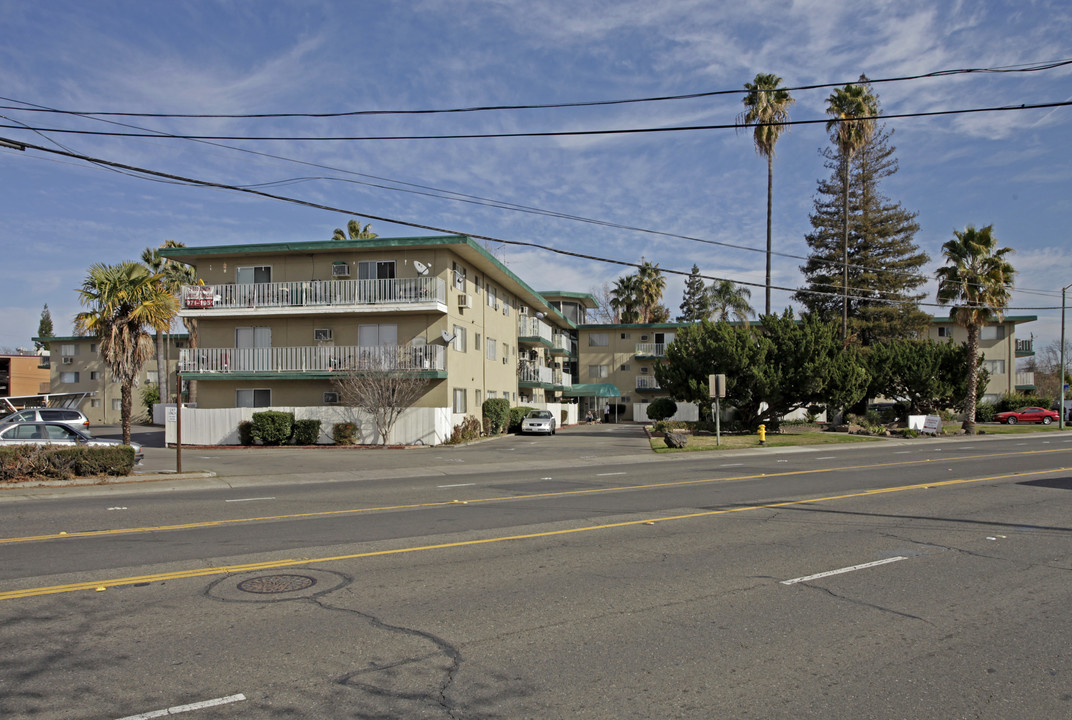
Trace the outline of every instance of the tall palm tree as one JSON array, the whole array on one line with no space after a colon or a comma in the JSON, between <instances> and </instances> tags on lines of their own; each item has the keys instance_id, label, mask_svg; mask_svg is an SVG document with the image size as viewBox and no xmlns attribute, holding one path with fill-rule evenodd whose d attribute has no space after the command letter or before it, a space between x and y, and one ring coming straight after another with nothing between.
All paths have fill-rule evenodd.
<instances>
[{"instance_id":1,"label":"tall palm tree","mask_svg":"<svg viewBox=\"0 0 1072 720\"><path fill-rule=\"evenodd\" d=\"M943 305L951 305L950 318L959 325L966 328L968 336L969 372L964 426L968 434L975 434L975 416L978 381L978 346L980 330L992 316L999 318L1008 304L1015 269L1004 257L1014 251L1010 248L998 248L990 225L978 230L969 224L963 232L954 231L956 238L945 243L942 250L947 264L936 271L938 281L937 302Z\"/></svg>"},{"instance_id":2,"label":"tall palm tree","mask_svg":"<svg viewBox=\"0 0 1072 720\"><path fill-rule=\"evenodd\" d=\"M93 264L79 292L81 305L90 309L78 314L75 319L76 333L99 337L100 353L121 386L121 417L123 442L129 444L133 388L138 373L153 351L153 343L145 328L150 327L159 330L169 326L177 311L174 297L162 288L159 274L151 272L146 266L136 262L125 262L115 265Z\"/></svg>"},{"instance_id":3,"label":"tall palm tree","mask_svg":"<svg viewBox=\"0 0 1072 720\"><path fill-rule=\"evenodd\" d=\"M379 236L375 233L371 232L371 224L366 224L362 227L361 223L355 219L351 219L347 225L347 231L345 232L340 228L335 228L332 238L333 241L339 241L365 239L372 239Z\"/></svg>"},{"instance_id":4,"label":"tall palm tree","mask_svg":"<svg viewBox=\"0 0 1072 720\"><path fill-rule=\"evenodd\" d=\"M731 281L723 279L713 282L708 291L708 302L712 319L716 321L728 321L732 318L747 325L753 310L749 302L752 293L748 288L739 287Z\"/></svg>"},{"instance_id":5,"label":"tall palm tree","mask_svg":"<svg viewBox=\"0 0 1072 720\"><path fill-rule=\"evenodd\" d=\"M170 401L169 387L168 364L165 356L167 343L165 336L166 330L159 330L154 334L158 384L160 395L160 402L165 403ZM163 270L168 261L160 255L157 248L147 248L142 251L141 260L153 274L159 276L162 282L164 277Z\"/></svg>"},{"instance_id":6,"label":"tall palm tree","mask_svg":"<svg viewBox=\"0 0 1072 720\"><path fill-rule=\"evenodd\" d=\"M614 309L617 322L626 323L635 323L641 320L640 307L638 275L629 275L618 278L610 291L610 305Z\"/></svg>"},{"instance_id":7,"label":"tall palm tree","mask_svg":"<svg viewBox=\"0 0 1072 720\"><path fill-rule=\"evenodd\" d=\"M773 174L773 161L775 154L775 146L782 132L788 130L788 125L784 125L790 118L788 109L795 101L786 89L780 87L782 79L776 75L760 73L756 75L754 83L745 83L745 88L748 92L742 100L747 110L738 117L743 124L755 127L753 136L756 152L767 159L768 172L767 195L767 225L765 315L771 313L772 208Z\"/></svg>"},{"instance_id":8,"label":"tall palm tree","mask_svg":"<svg viewBox=\"0 0 1072 720\"><path fill-rule=\"evenodd\" d=\"M879 103L866 84L866 77L861 76L861 84L848 84L843 88L835 89L828 99L827 114L832 117L826 126L839 150L842 168L843 202L843 338L848 338L848 225L849 221L848 202L851 161L856 152L868 143L874 135Z\"/></svg>"},{"instance_id":9,"label":"tall palm tree","mask_svg":"<svg viewBox=\"0 0 1072 720\"><path fill-rule=\"evenodd\" d=\"M636 273L637 283L637 291L641 316L641 322L651 322L653 313L660 302L666 285L666 281L657 263L643 262Z\"/></svg>"}]
</instances>

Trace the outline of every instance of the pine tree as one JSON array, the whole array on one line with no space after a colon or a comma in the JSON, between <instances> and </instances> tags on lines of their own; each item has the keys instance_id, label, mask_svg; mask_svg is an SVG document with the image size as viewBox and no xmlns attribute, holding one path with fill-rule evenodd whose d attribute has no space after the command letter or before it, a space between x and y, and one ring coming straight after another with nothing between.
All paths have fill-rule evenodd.
<instances>
[{"instance_id":1,"label":"pine tree","mask_svg":"<svg viewBox=\"0 0 1072 720\"><path fill-rule=\"evenodd\" d=\"M41 313L37 335L38 338L51 337L54 331L54 328L49 309L46 302ZM45 349L49 349L49 344L38 341L35 341L35 349L40 350Z\"/></svg>"},{"instance_id":2,"label":"pine tree","mask_svg":"<svg viewBox=\"0 0 1072 720\"><path fill-rule=\"evenodd\" d=\"M680 306L681 313L677 319L680 322L698 322L708 317L710 313L708 292L698 266L694 264L685 285L683 300Z\"/></svg>"},{"instance_id":3,"label":"pine tree","mask_svg":"<svg viewBox=\"0 0 1072 720\"><path fill-rule=\"evenodd\" d=\"M916 246L914 237L919 228L915 214L886 197L880 190L880 183L897 172L898 164L890 141L893 133L882 126L868 143L853 155L849 183L848 300L849 334L865 346L886 339L917 337L927 328L929 316L918 309L918 302L926 296L918 290L927 280L920 272L930 258ZM805 238L812 252L802 269L806 279L805 286L794 296L811 313L831 322L839 320L842 313L843 253L842 166L840 153L836 147L822 151L830 176L819 181L811 221L813 231Z\"/></svg>"}]
</instances>

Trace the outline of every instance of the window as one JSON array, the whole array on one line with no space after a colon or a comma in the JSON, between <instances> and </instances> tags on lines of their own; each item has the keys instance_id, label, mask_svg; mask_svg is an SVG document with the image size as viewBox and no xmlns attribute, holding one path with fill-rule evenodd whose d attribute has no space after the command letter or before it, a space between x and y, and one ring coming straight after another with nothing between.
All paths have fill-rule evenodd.
<instances>
[{"instance_id":1,"label":"window","mask_svg":"<svg viewBox=\"0 0 1072 720\"><path fill-rule=\"evenodd\" d=\"M495 339L489 337L485 343L487 360L493 361L497 359L497 344Z\"/></svg>"},{"instance_id":2,"label":"window","mask_svg":"<svg viewBox=\"0 0 1072 720\"><path fill-rule=\"evenodd\" d=\"M89 352L92 354L96 354L97 352L97 344L90 344L89 348Z\"/></svg>"},{"instance_id":3,"label":"window","mask_svg":"<svg viewBox=\"0 0 1072 720\"><path fill-rule=\"evenodd\" d=\"M641 366L640 368L641 374L648 374L649 370L649 368L645 366Z\"/></svg>"},{"instance_id":4,"label":"window","mask_svg":"<svg viewBox=\"0 0 1072 720\"><path fill-rule=\"evenodd\" d=\"M271 407L271 389L236 389L236 407Z\"/></svg>"},{"instance_id":5,"label":"window","mask_svg":"<svg viewBox=\"0 0 1072 720\"><path fill-rule=\"evenodd\" d=\"M510 316L510 303L508 299L504 297L503 302L503 312L504 316Z\"/></svg>"},{"instance_id":6,"label":"window","mask_svg":"<svg viewBox=\"0 0 1072 720\"><path fill-rule=\"evenodd\" d=\"M121 411L122 407L122 402L120 398L116 398L112 400L111 406L112 405L111 409L114 411Z\"/></svg>"},{"instance_id":7,"label":"window","mask_svg":"<svg viewBox=\"0 0 1072 720\"><path fill-rule=\"evenodd\" d=\"M609 367L606 365L588 365L588 377L591 379L601 379L609 377Z\"/></svg>"},{"instance_id":8,"label":"window","mask_svg":"<svg viewBox=\"0 0 1072 720\"><path fill-rule=\"evenodd\" d=\"M391 279L395 278L395 261L390 260L386 261L358 261L358 279L364 280L377 279Z\"/></svg>"},{"instance_id":9,"label":"window","mask_svg":"<svg viewBox=\"0 0 1072 720\"><path fill-rule=\"evenodd\" d=\"M90 407L93 408L98 408L102 405L100 399L91 399L90 402Z\"/></svg>"},{"instance_id":10,"label":"window","mask_svg":"<svg viewBox=\"0 0 1072 720\"><path fill-rule=\"evenodd\" d=\"M246 267L236 267L236 284L245 284L270 283L272 274L270 266L250 266Z\"/></svg>"},{"instance_id":11,"label":"window","mask_svg":"<svg viewBox=\"0 0 1072 720\"><path fill-rule=\"evenodd\" d=\"M90 379L91 381L95 381L100 379L100 372L98 371L91 371L90 374Z\"/></svg>"},{"instance_id":12,"label":"window","mask_svg":"<svg viewBox=\"0 0 1072 720\"><path fill-rule=\"evenodd\" d=\"M455 388L453 391L453 413L467 413L466 391L464 388Z\"/></svg>"},{"instance_id":13,"label":"window","mask_svg":"<svg viewBox=\"0 0 1072 720\"><path fill-rule=\"evenodd\" d=\"M397 324L385 324L363 324L358 326L358 345L362 347L389 346L394 346L398 345L397 333Z\"/></svg>"},{"instance_id":14,"label":"window","mask_svg":"<svg viewBox=\"0 0 1072 720\"><path fill-rule=\"evenodd\" d=\"M482 337L480 333L476 333L474 337L474 350L479 351L481 348L481 337Z\"/></svg>"},{"instance_id":15,"label":"window","mask_svg":"<svg viewBox=\"0 0 1072 720\"><path fill-rule=\"evenodd\" d=\"M474 282L475 294L480 297L481 294L481 281L479 277L474 277Z\"/></svg>"},{"instance_id":16,"label":"window","mask_svg":"<svg viewBox=\"0 0 1072 720\"><path fill-rule=\"evenodd\" d=\"M625 340L630 339L631 335L631 333L623 333L625 332L621 333L621 339Z\"/></svg>"},{"instance_id":17,"label":"window","mask_svg":"<svg viewBox=\"0 0 1072 720\"><path fill-rule=\"evenodd\" d=\"M1005 374L1005 360L984 360L981 367L986 370L991 375L1001 375Z\"/></svg>"},{"instance_id":18,"label":"window","mask_svg":"<svg viewBox=\"0 0 1072 720\"><path fill-rule=\"evenodd\" d=\"M454 340L453 345L454 350L461 352L467 352L466 328L455 324L453 327Z\"/></svg>"},{"instance_id":19,"label":"window","mask_svg":"<svg viewBox=\"0 0 1072 720\"><path fill-rule=\"evenodd\" d=\"M77 355L77 345L73 344L64 344L60 346L60 355L65 356L73 356Z\"/></svg>"},{"instance_id":20,"label":"window","mask_svg":"<svg viewBox=\"0 0 1072 720\"><path fill-rule=\"evenodd\" d=\"M71 357L63 357L62 360L62 364L65 365L69 365L73 364L73 358Z\"/></svg>"},{"instance_id":21,"label":"window","mask_svg":"<svg viewBox=\"0 0 1072 720\"><path fill-rule=\"evenodd\" d=\"M496 391L490 390L487 392L487 396L489 400L491 399L495 399L496 397Z\"/></svg>"},{"instance_id":22,"label":"window","mask_svg":"<svg viewBox=\"0 0 1072 720\"><path fill-rule=\"evenodd\" d=\"M980 340L1001 340L1005 338L1005 327L1002 325L986 325L981 328L980 333Z\"/></svg>"},{"instance_id":23,"label":"window","mask_svg":"<svg viewBox=\"0 0 1072 720\"><path fill-rule=\"evenodd\" d=\"M502 349L503 357L504 361L508 360L510 356L510 345L504 341L502 344Z\"/></svg>"},{"instance_id":24,"label":"window","mask_svg":"<svg viewBox=\"0 0 1072 720\"><path fill-rule=\"evenodd\" d=\"M630 370L630 364L626 363L621 365L620 368L621 371L626 371Z\"/></svg>"},{"instance_id":25,"label":"window","mask_svg":"<svg viewBox=\"0 0 1072 720\"><path fill-rule=\"evenodd\" d=\"M477 389L476 391L475 389L475 399L476 405L477 407L481 407L481 390Z\"/></svg>"},{"instance_id":26,"label":"window","mask_svg":"<svg viewBox=\"0 0 1072 720\"><path fill-rule=\"evenodd\" d=\"M939 338L948 338L952 337L952 326L939 326L937 329Z\"/></svg>"},{"instance_id":27,"label":"window","mask_svg":"<svg viewBox=\"0 0 1072 720\"><path fill-rule=\"evenodd\" d=\"M146 382L149 384L159 384L159 375L158 371L146 371Z\"/></svg>"},{"instance_id":28,"label":"window","mask_svg":"<svg viewBox=\"0 0 1072 720\"><path fill-rule=\"evenodd\" d=\"M497 293L496 289L489 284L487 287L487 305L490 307L496 307L498 302Z\"/></svg>"},{"instance_id":29,"label":"window","mask_svg":"<svg viewBox=\"0 0 1072 720\"><path fill-rule=\"evenodd\" d=\"M235 327L235 348L271 347L271 327Z\"/></svg>"},{"instance_id":30,"label":"window","mask_svg":"<svg viewBox=\"0 0 1072 720\"><path fill-rule=\"evenodd\" d=\"M62 383L74 384L79 382L79 372L65 372L61 374L60 379Z\"/></svg>"},{"instance_id":31,"label":"window","mask_svg":"<svg viewBox=\"0 0 1072 720\"><path fill-rule=\"evenodd\" d=\"M452 267L455 286L457 289L464 292L466 280L466 271L465 267L456 262L452 262Z\"/></svg>"},{"instance_id":32,"label":"window","mask_svg":"<svg viewBox=\"0 0 1072 720\"><path fill-rule=\"evenodd\" d=\"M591 347L603 347L609 345L609 334L604 332L605 333L590 333L588 337L589 340L588 345Z\"/></svg>"}]
</instances>

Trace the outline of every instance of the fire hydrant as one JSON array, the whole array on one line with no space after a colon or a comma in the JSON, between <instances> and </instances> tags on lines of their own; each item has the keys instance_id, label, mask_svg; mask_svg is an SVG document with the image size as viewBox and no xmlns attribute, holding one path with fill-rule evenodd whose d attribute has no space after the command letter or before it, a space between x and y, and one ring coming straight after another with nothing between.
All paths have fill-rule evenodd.
<instances>
[{"instance_id":1,"label":"fire hydrant","mask_svg":"<svg viewBox=\"0 0 1072 720\"><path fill-rule=\"evenodd\" d=\"M758 427L759 443L761 446L766 444L765 443L766 429L765 424L760 424Z\"/></svg>"}]
</instances>

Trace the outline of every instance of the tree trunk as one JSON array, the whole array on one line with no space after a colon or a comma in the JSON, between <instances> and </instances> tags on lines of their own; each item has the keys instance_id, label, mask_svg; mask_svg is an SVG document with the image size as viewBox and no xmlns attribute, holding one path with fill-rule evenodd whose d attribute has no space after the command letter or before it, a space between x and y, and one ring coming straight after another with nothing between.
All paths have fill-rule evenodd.
<instances>
[{"instance_id":1,"label":"tree trunk","mask_svg":"<svg viewBox=\"0 0 1072 720\"><path fill-rule=\"evenodd\" d=\"M191 319L184 321L189 337L189 350L197 350L198 344L197 323L196 319ZM188 380L189 393L188 391L187 403L196 404L197 400L197 380ZM183 402L181 398L182 390L180 386L177 390L177 398L176 402L181 404Z\"/></svg>"},{"instance_id":2,"label":"tree trunk","mask_svg":"<svg viewBox=\"0 0 1072 720\"><path fill-rule=\"evenodd\" d=\"M163 333L157 329L155 335L156 357L156 362L158 377L157 381L160 399L159 402L164 403L168 402L168 370L165 355L165 350L166 344Z\"/></svg>"},{"instance_id":3,"label":"tree trunk","mask_svg":"<svg viewBox=\"0 0 1072 720\"><path fill-rule=\"evenodd\" d=\"M121 416L122 440L124 444L129 444L131 439L131 419L132 405L133 383L129 380L123 380L121 384Z\"/></svg>"},{"instance_id":4,"label":"tree trunk","mask_svg":"<svg viewBox=\"0 0 1072 720\"><path fill-rule=\"evenodd\" d=\"M848 307L848 198L850 157L848 153L843 153L843 225L843 337L843 341L847 342L848 336L847 327Z\"/></svg>"},{"instance_id":5,"label":"tree trunk","mask_svg":"<svg viewBox=\"0 0 1072 720\"><path fill-rule=\"evenodd\" d=\"M967 397L965 404L965 420L963 426L968 435L976 435L975 417L978 380L978 352L979 326L972 324L967 327L968 335L967 343L969 358Z\"/></svg>"},{"instance_id":6,"label":"tree trunk","mask_svg":"<svg viewBox=\"0 0 1072 720\"><path fill-rule=\"evenodd\" d=\"M768 153L768 171L767 216L766 276L765 297L765 315L771 314L771 284L772 280L771 276L772 244L772 202L773 180L773 155Z\"/></svg>"}]
</instances>

